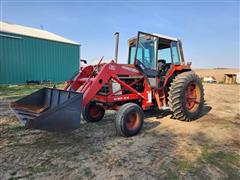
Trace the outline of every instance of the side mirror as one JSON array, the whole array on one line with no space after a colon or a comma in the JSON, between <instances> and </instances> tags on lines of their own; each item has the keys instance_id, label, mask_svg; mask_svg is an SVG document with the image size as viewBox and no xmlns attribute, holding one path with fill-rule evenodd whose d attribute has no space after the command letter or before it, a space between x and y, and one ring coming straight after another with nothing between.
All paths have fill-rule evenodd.
<instances>
[{"instance_id":1,"label":"side mirror","mask_svg":"<svg viewBox=\"0 0 240 180\"><path fill-rule=\"evenodd\" d=\"M187 65L191 66L192 64L192 62L187 62Z\"/></svg>"}]
</instances>

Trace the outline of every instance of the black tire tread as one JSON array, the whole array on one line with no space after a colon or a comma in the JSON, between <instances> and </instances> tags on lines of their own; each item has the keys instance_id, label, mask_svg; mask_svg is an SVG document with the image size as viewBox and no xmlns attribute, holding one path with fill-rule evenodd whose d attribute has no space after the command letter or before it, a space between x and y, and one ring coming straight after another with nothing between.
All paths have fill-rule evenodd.
<instances>
[{"instance_id":1,"label":"black tire tread","mask_svg":"<svg viewBox=\"0 0 240 180\"><path fill-rule=\"evenodd\" d=\"M118 135L125 137L134 136L132 135L130 135L127 131L127 130L123 128L123 119L122 119L125 115L126 114L128 109L133 107L138 109L141 114L142 117L141 122L142 120L141 125L138 131L134 135L136 135L142 128L144 116L143 110L138 105L134 103L127 103L123 105L122 105L118 112L117 113L115 120L115 128Z\"/></svg>"},{"instance_id":2,"label":"black tire tread","mask_svg":"<svg viewBox=\"0 0 240 180\"><path fill-rule=\"evenodd\" d=\"M96 102L89 102L83 110L82 113L82 115L85 121L91 123L97 122L101 120L103 119L101 118L103 118L105 113L105 109L101 109L103 110L103 115L98 119L93 119L88 115L89 111L88 110L90 106L94 103Z\"/></svg>"},{"instance_id":3,"label":"black tire tread","mask_svg":"<svg viewBox=\"0 0 240 180\"><path fill-rule=\"evenodd\" d=\"M202 84L200 78L192 71L187 71L189 72L184 72L176 76L172 83L171 84L169 92L168 102L170 109L171 110L173 114L173 118L184 121L190 121L195 119L197 117L190 117L185 111L183 107L182 99L183 89L184 85L185 87L186 82L192 81L196 81L200 88L202 95L200 101L201 104L200 105L202 106L204 102L204 92Z\"/></svg>"}]
</instances>

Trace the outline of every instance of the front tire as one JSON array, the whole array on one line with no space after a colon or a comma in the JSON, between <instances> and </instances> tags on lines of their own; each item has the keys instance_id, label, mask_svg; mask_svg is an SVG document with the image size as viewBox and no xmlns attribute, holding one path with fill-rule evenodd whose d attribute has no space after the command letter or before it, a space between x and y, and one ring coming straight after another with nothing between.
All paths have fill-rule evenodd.
<instances>
[{"instance_id":1,"label":"front tire","mask_svg":"<svg viewBox=\"0 0 240 180\"><path fill-rule=\"evenodd\" d=\"M126 137L134 136L138 134L142 128L144 120L144 115L143 111L137 104L133 103L127 103L122 106L121 107L117 114L115 121L115 126L117 134Z\"/></svg>"},{"instance_id":2,"label":"front tire","mask_svg":"<svg viewBox=\"0 0 240 180\"><path fill-rule=\"evenodd\" d=\"M204 91L202 83L200 79L194 72L190 71L189 72L185 72L178 75L176 77L171 84L168 100L169 106L173 114L173 118L180 120L187 121L191 121L196 119L200 116L204 103Z\"/></svg>"},{"instance_id":3,"label":"front tire","mask_svg":"<svg viewBox=\"0 0 240 180\"><path fill-rule=\"evenodd\" d=\"M101 120L104 116L105 112L105 109L101 106L97 104L94 102L90 102L90 104L89 102L83 110L83 113L82 114L84 119L88 122L97 122Z\"/></svg>"}]
</instances>

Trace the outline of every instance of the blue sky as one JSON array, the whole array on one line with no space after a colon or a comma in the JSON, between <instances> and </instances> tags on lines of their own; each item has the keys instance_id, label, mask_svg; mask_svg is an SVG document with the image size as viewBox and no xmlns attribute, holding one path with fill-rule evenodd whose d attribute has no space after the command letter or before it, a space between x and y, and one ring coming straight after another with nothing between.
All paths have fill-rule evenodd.
<instances>
[{"instance_id":1,"label":"blue sky","mask_svg":"<svg viewBox=\"0 0 240 180\"><path fill-rule=\"evenodd\" d=\"M124 64L127 60L127 40L136 35L137 31L153 32L175 37L182 38L185 55L185 59L192 62L194 68L209 67L239 67L239 1L173 1L169 2L152 0L148 1L89 1L40 1L3 1L1 3L1 20L23 25L39 28L43 26L45 30L58 34L82 44L81 51L81 57L90 61L100 59L103 55L106 60L113 59L115 42L114 38L114 34L117 30L120 34L119 60Z\"/></svg>"}]
</instances>

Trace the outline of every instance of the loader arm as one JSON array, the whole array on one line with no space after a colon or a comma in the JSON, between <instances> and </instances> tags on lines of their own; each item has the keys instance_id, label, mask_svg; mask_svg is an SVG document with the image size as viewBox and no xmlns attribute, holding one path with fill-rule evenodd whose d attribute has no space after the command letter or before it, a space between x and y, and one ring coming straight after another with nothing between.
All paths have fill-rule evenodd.
<instances>
[{"instance_id":1,"label":"loader arm","mask_svg":"<svg viewBox=\"0 0 240 180\"><path fill-rule=\"evenodd\" d=\"M139 93L128 85L121 81L118 76L142 76L142 75L135 67L131 65L121 64L116 64L116 63L112 61L111 63L105 64L100 65L99 71L94 71L92 66L88 66L83 69L73 80L69 81L64 90L80 91L78 92L83 93L83 107L85 107L96 95L103 86L110 80L114 80L126 88L131 92L136 94L142 98L144 98L142 94Z\"/></svg>"},{"instance_id":2,"label":"loader arm","mask_svg":"<svg viewBox=\"0 0 240 180\"><path fill-rule=\"evenodd\" d=\"M83 93L83 107L85 107L88 102L92 99L94 98L94 97L97 93L102 87L105 83L107 83L111 76L108 71L109 69L109 64L105 64L100 71L95 77L91 78L90 77L84 85L83 88L80 89L80 92Z\"/></svg>"}]
</instances>

